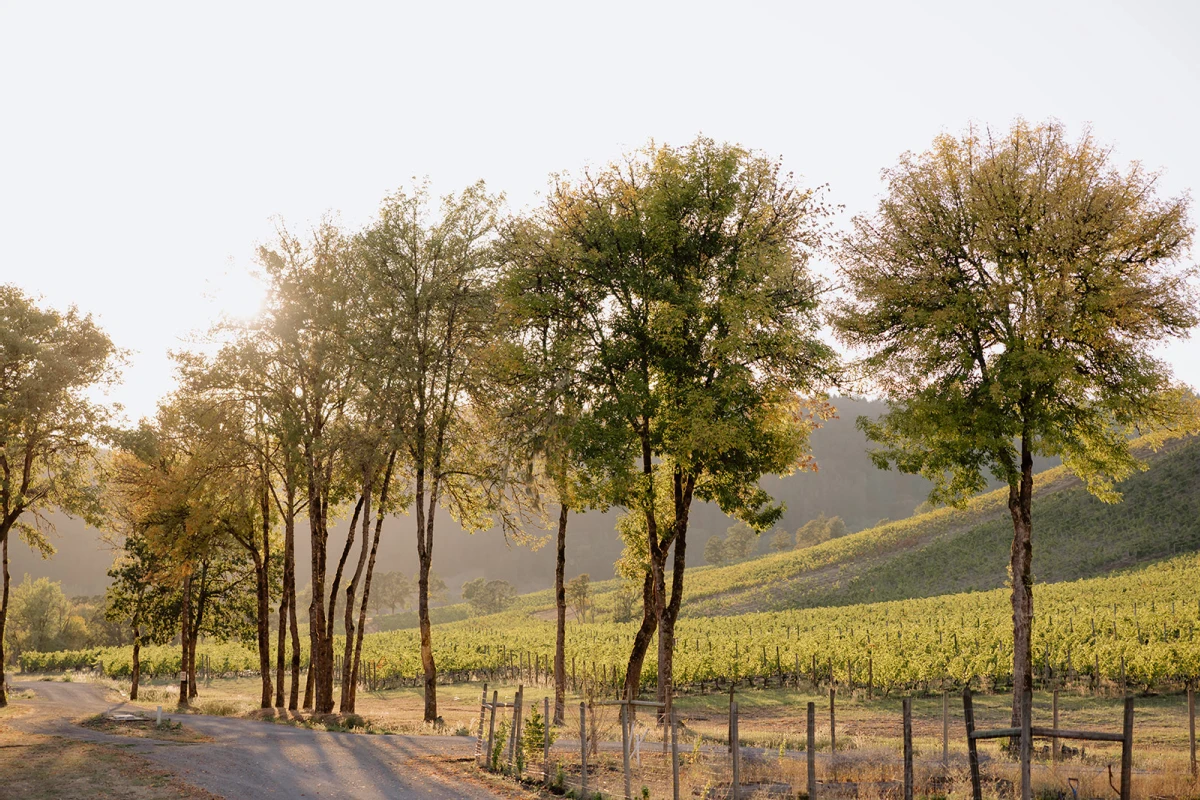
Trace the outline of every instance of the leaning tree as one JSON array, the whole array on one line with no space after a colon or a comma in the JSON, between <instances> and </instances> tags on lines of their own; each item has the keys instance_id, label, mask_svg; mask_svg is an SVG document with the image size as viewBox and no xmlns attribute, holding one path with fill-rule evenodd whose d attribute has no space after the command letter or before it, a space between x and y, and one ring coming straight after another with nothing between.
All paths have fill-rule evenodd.
<instances>
[{"instance_id":1,"label":"leaning tree","mask_svg":"<svg viewBox=\"0 0 1200 800\"><path fill-rule=\"evenodd\" d=\"M1161 436L1195 425L1193 404L1154 349L1163 339L1185 335L1198 320L1193 268L1184 262L1191 242L1187 197L1161 199L1156 192L1156 175L1135 164L1122 171L1088 133L1072 142L1057 122L1034 126L1021 121L1005 134L970 129L962 137L940 136L926 153L906 155L885 174L888 189L876 213L856 218L838 259L849 295L835 310L834 323L843 342L863 354L860 367L893 406L880 420L858 423L879 447L872 455L877 465L926 476L933 481L932 500L956 503L985 487L987 471L1009 486L1008 508L1014 525L1011 556L1014 663L1013 725L1019 724L1023 693L1032 688L1032 503L1034 455L1057 456L1102 500L1117 501L1116 482L1144 467L1130 447L1133 432L1155 431Z\"/></svg>"}]
</instances>

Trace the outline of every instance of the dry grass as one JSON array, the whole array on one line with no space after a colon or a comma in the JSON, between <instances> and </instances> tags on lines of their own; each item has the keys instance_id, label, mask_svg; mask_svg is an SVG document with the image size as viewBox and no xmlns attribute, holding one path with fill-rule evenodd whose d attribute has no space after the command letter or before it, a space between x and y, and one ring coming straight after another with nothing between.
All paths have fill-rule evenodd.
<instances>
[{"instance_id":1,"label":"dry grass","mask_svg":"<svg viewBox=\"0 0 1200 800\"><path fill-rule=\"evenodd\" d=\"M206 742L213 741L212 737L186 727L179 722L167 718L160 724L149 718L141 720L115 720L101 714L87 718L80 723L81 726L99 732L130 737L184 743Z\"/></svg>"},{"instance_id":2,"label":"dry grass","mask_svg":"<svg viewBox=\"0 0 1200 800\"><path fill-rule=\"evenodd\" d=\"M167 772L153 767L145 760L121 749L99 744L56 737L19 733L0 725L0 796L36 800L93 800L98 797L120 800L145 800L168 797L190 800L220 800L217 796L182 782Z\"/></svg>"}]
</instances>

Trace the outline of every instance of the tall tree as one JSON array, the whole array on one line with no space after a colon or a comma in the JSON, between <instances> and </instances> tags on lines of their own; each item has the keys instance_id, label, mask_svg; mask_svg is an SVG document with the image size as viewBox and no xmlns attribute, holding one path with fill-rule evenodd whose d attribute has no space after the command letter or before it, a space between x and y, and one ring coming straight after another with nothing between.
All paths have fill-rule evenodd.
<instances>
[{"instance_id":1,"label":"tall tree","mask_svg":"<svg viewBox=\"0 0 1200 800\"><path fill-rule=\"evenodd\" d=\"M425 696L424 720L437 720L436 675L429 608L436 511L442 505L468 529L486 528L485 507L472 462L480 446L467 405L480 366L479 352L487 345L494 308L491 288L494 282L493 242L500 199L488 195L480 183L444 200L439 214L431 213L428 192L422 187L411 193L398 192L384 199L375 221L363 233L358 241L362 281L355 296L364 308L358 320L362 332L357 337L360 360L386 364L395 401L393 416L394 441L403 448L404 466L414 498L418 563L418 611Z\"/></svg>"},{"instance_id":2,"label":"tall tree","mask_svg":"<svg viewBox=\"0 0 1200 800\"><path fill-rule=\"evenodd\" d=\"M1128 445L1134 429L1169 431L1194 425L1193 410L1154 349L1164 338L1182 336L1198 322L1196 296L1187 283L1197 272L1183 263L1191 241L1187 198L1159 199L1155 177L1136 164L1122 171L1088 133L1071 142L1058 122L1036 125L1020 122L1001 135L969 129L962 137L938 136L929 152L905 155L886 175L887 193L875 214L858 218L840 253L840 270L852 295L838 306L834 320L843 342L866 353L860 366L892 403L892 410L875 422L860 417L859 426L880 446L872 455L878 465L924 475L935 483L930 500L956 503L985 487L986 471L1007 483L1014 530L1011 553L1014 691L1011 720L1018 725L1023 691L1032 689L1032 496L1034 455L1057 456L1103 501L1119 499L1113 484L1143 467Z\"/></svg>"},{"instance_id":3,"label":"tall tree","mask_svg":"<svg viewBox=\"0 0 1200 800\"><path fill-rule=\"evenodd\" d=\"M333 711L333 623L337 595L327 591L330 511L342 501L346 493L344 483L344 419L355 387L354 362L349 356L346 331L349 300L345 278L353 266L353 251L347 238L331 221L325 220L304 240L281 228L275 242L260 249L258 259L272 287L262 323L263 335L269 339L274 368L283 374L295 400L290 419L296 426L289 432L299 457L299 471L311 542L312 598L309 607L310 667L304 705L324 714Z\"/></svg>"},{"instance_id":4,"label":"tall tree","mask_svg":"<svg viewBox=\"0 0 1200 800\"><path fill-rule=\"evenodd\" d=\"M798 395L819 389L833 360L832 351L817 338L817 285L806 269L810 251L820 240L825 210L816 192L797 188L776 163L746 150L700 138L685 147L652 146L596 173L585 172L579 180L560 179L547 203L534 220L551 243L523 265L522 284L547 296L540 313L578 325L575 378L584 411L578 427L581 455L591 471L604 477L609 499L639 513L647 541L643 617L626 674L626 691L637 692L645 653L657 630L659 699L669 710L675 623L682 600L689 510L695 498L714 501L726 512L761 530L775 523L782 511L756 483L763 474L789 471L804 463L812 417L802 413ZM655 481L656 464L670 463L670 480ZM660 513L659 491L670 497L670 515Z\"/></svg>"},{"instance_id":5,"label":"tall tree","mask_svg":"<svg viewBox=\"0 0 1200 800\"><path fill-rule=\"evenodd\" d=\"M89 398L89 390L115 381L119 354L110 339L90 318L72 307L65 312L39 308L35 301L12 285L0 285L0 570L3 579L0 594L0 707L7 705L4 644L10 587L8 552L10 534L14 529L31 547L48 557L54 550L45 535L53 526L45 512L54 508L98 523L101 513L96 482L101 470L95 460L98 444L107 431L109 410Z\"/></svg>"}]
</instances>

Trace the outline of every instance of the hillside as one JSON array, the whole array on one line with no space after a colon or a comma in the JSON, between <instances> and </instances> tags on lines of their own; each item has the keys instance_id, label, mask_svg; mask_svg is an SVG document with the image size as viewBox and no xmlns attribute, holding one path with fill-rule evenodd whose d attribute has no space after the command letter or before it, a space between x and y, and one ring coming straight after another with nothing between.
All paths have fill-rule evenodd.
<instances>
[{"instance_id":1,"label":"hillside","mask_svg":"<svg viewBox=\"0 0 1200 800\"><path fill-rule=\"evenodd\" d=\"M683 615L710 616L916 598L999 588L1006 583L1011 524L1006 505L1007 489L998 489L974 498L962 508L942 508L905 519L876 526L809 548L767 555L724 567L703 566L689 569ZM1035 475L1034 526L1034 574L1038 582L1056 582L1102 575L1123 567L1157 561L1177 553L1200 549L1200 438L1170 441L1160 452L1143 452L1150 468L1119 485L1124 501L1109 506L1090 496L1080 482L1058 466ZM553 604L549 590L521 596L516 607L521 610L539 613ZM617 581L594 584L597 609L611 609Z\"/></svg>"},{"instance_id":2,"label":"hillside","mask_svg":"<svg viewBox=\"0 0 1200 800\"><path fill-rule=\"evenodd\" d=\"M867 457L868 442L854 424L858 415L879 416L887 406L878 402L842 397L832 399L839 415L813 434L812 446L819 470L763 479L762 485L788 508L780 526L791 532L821 513L842 517L851 531L869 527L884 518L898 519L909 515L927 496L930 484L920 477L877 470ZM445 579L453 599L464 582L479 576L510 581L522 592L547 588L554 573L554 551L550 546L531 552L527 547L510 547L498 530L468 535L447 514L439 515L434 571ZM62 582L67 595L101 594L108 582L106 571L111 562L112 552L100 544L100 533L77 520L55 516L57 533L51 537L59 552L53 559L43 560L18 541L11 547L12 572L18 579L25 573ZM594 511L570 516L567 574L590 573L597 581L610 577L622 547L614 529L616 514ZM411 575L415 568L414 519L401 514L385 522L378 558L379 571L399 570ZM693 511L691 541L701 543L689 551L689 565L703 565L703 543L710 535L723 534L732 522L713 506L699 503ZM298 580L302 586L309 581L307 530L302 523L297 532ZM331 532L331 549L340 550L347 520L339 519ZM768 535L760 543L760 550L767 550Z\"/></svg>"}]
</instances>

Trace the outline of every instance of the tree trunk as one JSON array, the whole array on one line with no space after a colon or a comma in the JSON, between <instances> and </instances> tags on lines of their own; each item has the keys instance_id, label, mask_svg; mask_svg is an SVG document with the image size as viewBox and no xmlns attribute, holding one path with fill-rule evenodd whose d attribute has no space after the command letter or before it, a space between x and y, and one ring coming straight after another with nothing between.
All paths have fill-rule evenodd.
<instances>
[{"instance_id":1,"label":"tree trunk","mask_svg":"<svg viewBox=\"0 0 1200 800\"><path fill-rule=\"evenodd\" d=\"M298 708L299 698L299 684L301 668L300 640L298 629L295 580L295 553L294 549L295 533L294 491L289 487L287 496L288 508L285 520L285 559L283 592L286 600L287 616L287 623L290 630L291 646L291 678L288 709L295 712ZM282 639L284 623L281 615L280 634ZM282 692L283 679L281 674L279 691Z\"/></svg>"},{"instance_id":2,"label":"tree trunk","mask_svg":"<svg viewBox=\"0 0 1200 800\"><path fill-rule=\"evenodd\" d=\"M276 661L275 707L281 709L285 706L286 649L288 596L285 576L284 584L281 594L278 617ZM285 556L285 575L286 573L286 554Z\"/></svg>"},{"instance_id":3,"label":"tree trunk","mask_svg":"<svg viewBox=\"0 0 1200 800\"><path fill-rule=\"evenodd\" d=\"M371 514L371 487L369 482L365 482L363 493L362 542L355 572L346 588L346 599L344 615L345 632L341 682L342 682L339 709L341 713L352 713L354 709L354 687L352 677L354 672L353 655L355 642L354 609L355 594L364 569L369 546Z\"/></svg>"},{"instance_id":4,"label":"tree trunk","mask_svg":"<svg viewBox=\"0 0 1200 800\"><path fill-rule=\"evenodd\" d=\"M189 573L184 577L182 595L181 626L181 673L179 705L187 707L189 696L187 678L189 661L188 657L190 640L191 594L192 575Z\"/></svg>"},{"instance_id":5,"label":"tree trunk","mask_svg":"<svg viewBox=\"0 0 1200 800\"><path fill-rule=\"evenodd\" d=\"M8 554L8 543L11 524L5 524L0 531L0 570L3 574L2 582L3 586L0 595L0 708L6 707L8 703L7 696L5 661L6 656L4 647L7 616L10 588L10 578Z\"/></svg>"},{"instance_id":6,"label":"tree trunk","mask_svg":"<svg viewBox=\"0 0 1200 800\"><path fill-rule=\"evenodd\" d=\"M652 639L657 629L657 617L654 606L654 588L653 575L648 571L644 579L643 594L643 621L634 639L624 683L625 696L637 697L645 657Z\"/></svg>"},{"instance_id":7,"label":"tree trunk","mask_svg":"<svg viewBox=\"0 0 1200 800\"><path fill-rule=\"evenodd\" d=\"M255 558L257 601L257 636L260 666L261 684L261 708L268 709L272 707L273 689L271 670L271 662L269 580L267 566L256 554Z\"/></svg>"},{"instance_id":8,"label":"tree trunk","mask_svg":"<svg viewBox=\"0 0 1200 800\"><path fill-rule=\"evenodd\" d=\"M390 452L382 483L379 507L376 513L376 521L369 558L363 580L363 590L357 627L352 633L350 614L353 599L354 589L348 588L347 615L347 660L351 662L348 678L349 687L348 706L345 702L347 695L343 689L343 713L353 713L355 709L357 685L361 660L362 644L364 634L373 574L383 521L387 510L387 502L397 451ZM364 519L364 548L366 540L368 514ZM354 651L351 659L349 649L351 637L354 639ZM357 570L352 584L357 586L359 579ZM363 565L360 558L360 572Z\"/></svg>"},{"instance_id":9,"label":"tree trunk","mask_svg":"<svg viewBox=\"0 0 1200 800\"><path fill-rule=\"evenodd\" d=\"M1010 487L1008 507L1014 523L1014 533L1011 554L1013 629L1014 633L1012 726L1020 726L1024 692L1032 690L1032 654L1031 639L1033 616L1032 571L1032 515L1033 463L1027 435L1022 440L1021 474L1019 485Z\"/></svg>"},{"instance_id":10,"label":"tree trunk","mask_svg":"<svg viewBox=\"0 0 1200 800\"><path fill-rule=\"evenodd\" d=\"M135 624L133 628L134 637L133 641L132 660L131 681L130 700L135 702L138 698L140 675L140 626Z\"/></svg>"},{"instance_id":11,"label":"tree trunk","mask_svg":"<svg viewBox=\"0 0 1200 800\"><path fill-rule=\"evenodd\" d=\"M306 678L303 708L311 711L314 706L315 663L319 652L315 633L310 624L310 655L308 667L306 671ZM315 600L310 603L309 611L310 621L315 614Z\"/></svg>"},{"instance_id":12,"label":"tree trunk","mask_svg":"<svg viewBox=\"0 0 1200 800\"><path fill-rule=\"evenodd\" d=\"M328 536L324 493L318 485L323 471L312 455L310 448L306 443L306 461L308 465L308 511L311 539L311 568L312 602L310 606L310 679L313 685L312 706L317 713L330 713L332 709L332 662L331 633L326 629L325 590Z\"/></svg>"},{"instance_id":13,"label":"tree trunk","mask_svg":"<svg viewBox=\"0 0 1200 800\"><path fill-rule=\"evenodd\" d=\"M258 642L262 685L261 708L268 709L272 707L271 645L270 638L270 591L269 574L270 552L270 491L264 471L262 489L260 497L261 531L261 558L256 557L257 616Z\"/></svg>"},{"instance_id":14,"label":"tree trunk","mask_svg":"<svg viewBox=\"0 0 1200 800\"><path fill-rule=\"evenodd\" d=\"M566 610L565 577L565 558L566 536L569 509L567 503L562 503L558 523L555 583L555 591L557 618L556 623L556 640L554 670L555 692L553 725L563 725L565 721L565 688L566 684L565 661L565 630Z\"/></svg>"},{"instance_id":15,"label":"tree trunk","mask_svg":"<svg viewBox=\"0 0 1200 800\"><path fill-rule=\"evenodd\" d=\"M686 537L688 529L690 510L695 484L694 476L685 474L676 466L673 483L675 518L672 534L674 553L671 594L669 600L662 609L659 625L659 648L657 700L660 704L660 723L669 720L673 693L673 667L674 631L682 601L686 561Z\"/></svg>"}]
</instances>

